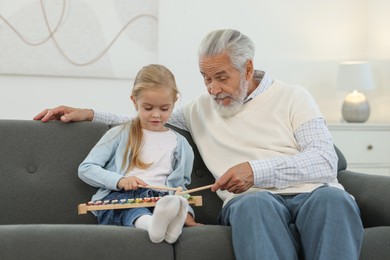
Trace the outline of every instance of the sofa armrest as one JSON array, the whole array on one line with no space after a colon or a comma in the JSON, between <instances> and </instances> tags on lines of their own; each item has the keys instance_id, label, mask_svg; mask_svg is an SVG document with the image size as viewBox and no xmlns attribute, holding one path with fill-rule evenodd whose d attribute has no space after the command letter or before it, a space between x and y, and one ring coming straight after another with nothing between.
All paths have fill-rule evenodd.
<instances>
[{"instance_id":1,"label":"sofa armrest","mask_svg":"<svg viewBox=\"0 0 390 260\"><path fill-rule=\"evenodd\" d=\"M390 226L390 205L389 201L390 195L390 176L384 176L365 174L346 170L338 172L338 180L350 194L354 196L359 206L364 227L386 226Z\"/></svg>"}]
</instances>

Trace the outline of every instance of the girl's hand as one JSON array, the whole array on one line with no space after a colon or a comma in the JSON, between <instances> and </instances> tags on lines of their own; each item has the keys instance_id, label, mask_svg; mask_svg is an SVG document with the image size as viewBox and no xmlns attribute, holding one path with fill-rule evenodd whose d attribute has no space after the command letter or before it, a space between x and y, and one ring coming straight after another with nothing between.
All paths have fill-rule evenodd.
<instances>
[{"instance_id":1,"label":"girl's hand","mask_svg":"<svg viewBox=\"0 0 390 260\"><path fill-rule=\"evenodd\" d=\"M132 177L124 177L120 179L117 185L117 186L119 189L130 190L136 190L138 189L138 185L147 185L143 180L138 178L134 176L130 176Z\"/></svg>"},{"instance_id":2,"label":"girl's hand","mask_svg":"<svg viewBox=\"0 0 390 260\"><path fill-rule=\"evenodd\" d=\"M203 224L195 222L195 221L191 214L190 215L188 212L187 217L185 221L184 226L187 227L199 226L203 225Z\"/></svg>"}]
</instances>

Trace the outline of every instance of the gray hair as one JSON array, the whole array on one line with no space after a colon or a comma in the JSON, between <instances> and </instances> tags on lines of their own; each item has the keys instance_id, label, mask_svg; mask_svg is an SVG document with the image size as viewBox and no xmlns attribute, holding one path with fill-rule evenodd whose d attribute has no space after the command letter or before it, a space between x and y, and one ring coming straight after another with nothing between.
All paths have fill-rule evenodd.
<instances>
[{"instance_id":1,"label":"gray hair","mask_svg":"<svg viewBox=\"0 0 390 260\"><path fill-rule=\"evenodd\" d=\"M236 30L230 29L223 29L210 32L203 40L200 45L198 54L200 58L209 56L213 56L225 53L230 57L233 66L242 72L244 69L246 62L254 57L255 48L253 43L251 39L247 36Z\"/></svg>"}]
</instances>

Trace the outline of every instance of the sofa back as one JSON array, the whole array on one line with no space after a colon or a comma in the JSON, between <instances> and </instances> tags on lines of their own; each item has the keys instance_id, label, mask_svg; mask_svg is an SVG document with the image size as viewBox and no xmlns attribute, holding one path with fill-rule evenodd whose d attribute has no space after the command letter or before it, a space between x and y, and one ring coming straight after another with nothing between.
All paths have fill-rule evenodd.
<instances>
[{"instance_id":1,"label":"sofa back","mask_svg":"<svg viewBox=\"0 0 390 260\"><path fill-rule=\"evenodd\" d=\"M193 168L191 176L191 184L187 188L189 189L196 188L212 184L215 182L215 179L204 163L194 142L189 132L169 125L168 126L184 136L192 147L195 156ZM193 207L196 217L196 221L200 223L209 224L218 224L218 216L223 204L221 199L214 193L209 189L198 192L192 195L197 195L202 196L203 206L199 207Z\"/></svg>"},{"instance_id":2,"label":"sofa back","mask_svg":"<svg viewBox=\"0 0 390 260\"><path fill-rule=\"evenodd\" d=\"M78 178L77 170L79 165L85 158L91 149L109 128L106 124L88 122L66 123L51 121L46 123L30 120L0 120L0 215L0 224L96 224L96 219L92 214L78 215L77 210L77 204L88 202L97 189L86 184ZM203 207L194 207L197 221L201 223L215 224L222 203L215 194L209 191L203 191L193 195L203 195ZM214 183L214 179L207 169L198 153L189 133L176 129L188 138L196 155L190 188L202 186Z\"/></svg>"},{"instance_id":3,"label":"sofa back","mask_svg":"<svg viewBox=\"0 0 390 260\"><path fill-rule=\"evenodd\" d=\"M77 170L79 165L85 158L89 152L109 127L104 124L88 122L64 123L57 121L51 121L46 123L30 120L0 120L0 224L96 224L96 219L91 214L77 215L77 204L88 202L97 189L86 184L78 178ZM197 222L207 224L216 224L219 212L222 206L222 202L217 195L209 190L199 191L195 195L201 195L203 199L203 206L194 208ZM215 180L205 165L189 133L185 131L169 126L187 138L192 147L195 154L195 159L189 189L213 184ZM345 158L336 147L339 157L339 170L346 168Z\"/></svg>"},{"instance_id":4,"label":"sofa back","mask_svg":"<svg viewBox=\"0 0 390 260\"><path fill-rule=\"evenodd\" d=\"M0 211L0 224L57 224L96 223L95 218L89 214L77 215L77 204L89 201L95 189L87 185L78 178L77 172L78 166L84 159L90 150L108 129L108 125L86 122L65 124L57 121L53 121L46 123L30 120L0 120Z\"/></svg>"}]
</instances>

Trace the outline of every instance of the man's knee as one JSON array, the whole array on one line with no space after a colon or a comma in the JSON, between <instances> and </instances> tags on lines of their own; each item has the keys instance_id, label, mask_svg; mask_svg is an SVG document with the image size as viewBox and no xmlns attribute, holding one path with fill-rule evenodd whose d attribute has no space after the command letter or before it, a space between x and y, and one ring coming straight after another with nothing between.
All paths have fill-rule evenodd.
<instances>
[{"instance_id":1,"label":"man's knee","mask_svg":"<svg viewBox=\"0 0 390 260\"><path fill-rule=\"evenodd\" d=\"M238 209L242 210L251 209L256 209L260 208L262 209L266 208L275 203L276 199L273 195L268 192L257 192L255 193L245 194L234 199L232 202L231 206Z\"/></svg>"},{"instance_id":2,"label":"man's knee","mask_svg":"<svg viewBox=\"0 0 390 260\"><path fill-rule=\"evenodd\" d=\"M340 210L352 210L358 212L358 208L356 203L349 193L343 190L338 188L332 187L323 187L319 188L313 192L307 202L312 205L320 206L325 209L326 208L336 209L337 208Z\"/></svg>"},{"instance_id":3,"label":"man's knee","mask_svg":"<svg viewBox=\"0 0 390 260\"><path fill-rule=\"evenodd\" d=\"M258 192L254 193L242 195L233 199L223 208L221 216L226 221L222 221L225 223L233 221L233 219L238 219L242 220L246 218L257 218L266 212L269 214L279 207L284 207L275 196L270 193L266 192Z\"/></svg>"},{"instance_id":4,"label":"man's knee","mask_svg":"<svg viewBox=\"0 0 390 260\"><path fill-rule=\"evenodd\" d=\"M324 203L331 202L331 203L339 201L348 200L352 199L350 195L345 191L341 189L333 187L325 186L327 187L323 187L319 188L312 192L312 194L309 198L315 200L320 203Z\"/></svg>"}]
</instances>

